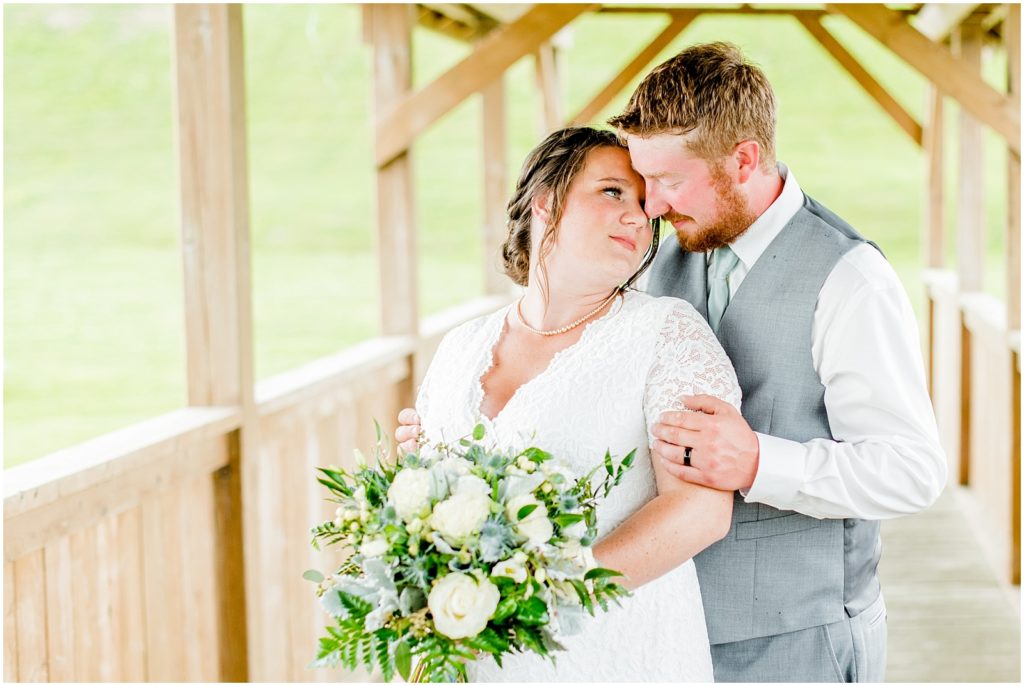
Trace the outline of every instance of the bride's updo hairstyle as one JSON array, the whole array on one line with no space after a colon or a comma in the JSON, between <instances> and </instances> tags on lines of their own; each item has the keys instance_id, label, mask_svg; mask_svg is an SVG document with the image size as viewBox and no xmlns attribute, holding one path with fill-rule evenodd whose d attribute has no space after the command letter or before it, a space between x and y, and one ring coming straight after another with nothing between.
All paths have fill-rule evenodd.
<instances>
[{"instance_id":1,"label":"bride's updo hairstyle","mask_svg":"<svg viewBox=\"0 0 1024 686\"><path fill-rule=\"evenodd\" d=\"M543 259L551 250L564 209L569 188L576 175L584 168L589 151L601 147L625 148L614 132L585 127L570 127L555 131L530 152L523 165L513 194L507 206L507 237L502 246L504 272L518 285L527 286L530 268L532 204L535 199L550 194L549 218L539 248L540 269L546 278Z\"/></svg>"}]
</instances>

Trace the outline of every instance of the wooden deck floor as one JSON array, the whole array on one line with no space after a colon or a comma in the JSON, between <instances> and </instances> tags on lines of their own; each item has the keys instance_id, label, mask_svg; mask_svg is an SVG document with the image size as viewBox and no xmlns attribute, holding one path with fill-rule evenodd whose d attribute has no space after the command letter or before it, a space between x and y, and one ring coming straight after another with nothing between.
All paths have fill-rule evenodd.
<instances>
[{"instance_id":1,"label":"wooden deck floor","mask_svg":"<svg viewBox=\"0 0 1024 686\"><path fill-rule=\"evenodd\" d=\"M948 489L934 506L924 513L885 522L882 527L883 551L880 573L888 611L889 651L886 681L891 682L1020 682L1021 627L1020 622L1020 588L1001 583L979 544L967 518L958 505L959 494Z\"/></svg>"}]
</instances>

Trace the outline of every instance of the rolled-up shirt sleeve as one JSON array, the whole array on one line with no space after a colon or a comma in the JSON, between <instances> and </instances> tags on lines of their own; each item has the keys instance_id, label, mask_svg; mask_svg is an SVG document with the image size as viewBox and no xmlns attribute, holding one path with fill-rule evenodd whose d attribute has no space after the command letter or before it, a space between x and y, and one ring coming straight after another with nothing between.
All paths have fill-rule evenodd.
<instances>
[{"instance_id":1,"label":"rolled-up shirt sleeve","mask_svg":"<svg viewBox=\"0 0 1024 686\"><path fill-rule=\"evenodd\" d=\"M748 502L758 502L820 518L886 519L919 511L933 503L946 485L947 467L926 385L918 330L910 302L892 267L872 246L864 245L851 250L835 267L820 291L812 329L812 358L825 391L824 400L833 439L816 439L803 443L760 434L760 455L757 475L750 489L741 493Z\"/></svg>"}]
</instances>

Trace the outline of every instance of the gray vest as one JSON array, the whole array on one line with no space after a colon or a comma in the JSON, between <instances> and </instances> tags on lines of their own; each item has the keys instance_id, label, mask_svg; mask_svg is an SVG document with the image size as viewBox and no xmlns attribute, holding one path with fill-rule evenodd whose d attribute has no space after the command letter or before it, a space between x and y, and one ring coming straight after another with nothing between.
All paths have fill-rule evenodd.
<instances>
[{"instance_id":1,"label":"gray vest","mask_svg":"<svg viewBox=\"0 0 1024 686\"><path fill-rule=\"evenodd\" d=\"M880 590L876 569L881 550L879 523L855 519L819 519L757 503L747 504L737 492L734 503L732 526L727 536L695 557L712 645L795 631L841 620L846 614L856 616L877 598ZM824 388L813 366L811 351L812 321L818 295L827 276L845 253L865 241L853 228L833 213L805 195L804 205L771 243L747 275L724 312L717 336L734 365L743 394L742 413L754 431L799 442L820 438L832 439L824 399ZM666 240L653 266L648 290L651 294L682 297L707 317L706 254L684 252L674 240Z\"/></svg>"}]
</instances>

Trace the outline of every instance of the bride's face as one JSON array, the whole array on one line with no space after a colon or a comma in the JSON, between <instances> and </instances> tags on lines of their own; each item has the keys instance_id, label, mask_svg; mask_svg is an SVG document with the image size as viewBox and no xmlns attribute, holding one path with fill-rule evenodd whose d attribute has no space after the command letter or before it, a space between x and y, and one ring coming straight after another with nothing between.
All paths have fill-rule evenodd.
<instances>
[{"instance_id":1,"label":"bride's face","mask_svg":"<svg viewBox=\"0 0 1024 686\"><path fill-rule=\"evenodd\" d=\"M632 168L628 152L623 148L599 147L589 152L584 167L571 182L565 200L565 205L552 250L544 260L551 278L598 290L610 289L624 282L637 270L652 241L652 228L644 212L644 181Z\"/></svg>"}]
</instances>

